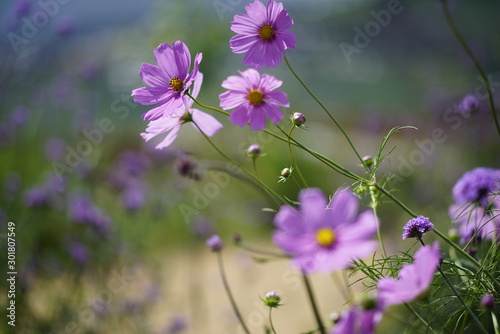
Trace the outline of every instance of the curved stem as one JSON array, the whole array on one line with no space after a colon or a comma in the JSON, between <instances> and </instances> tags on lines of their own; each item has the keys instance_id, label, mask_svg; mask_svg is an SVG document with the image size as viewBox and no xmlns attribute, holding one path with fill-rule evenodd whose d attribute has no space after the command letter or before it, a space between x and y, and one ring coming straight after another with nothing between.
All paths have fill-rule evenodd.
<instances>
[{"instance_id":1,"label":"curved stem","mask_svg":"<svg viewBox=\"0 0 500 334\"><path fill-rule=\"evenodd\" d=\"M293 124L288 134L288 147L291 159L294 166L297 171L302 182L307 189L308 185L300 170L300 169L294 157L291 145L291 136L293 131L295 127Z\"/></svg>"},{"instance_id":2,"label":"curved stem","mask_svg":"<svg viewBox=\"0 0 500 334\"><path fill-rule=\"evenodd\" d=\"M273 324L272 319L271 313L272 311L272 307L269 307L269 314L268 316L271 329L273 334L277 334Z\"/></svg>"},{"instance_id":3,"label":"curved stem","mask_svg":"<svg viewBox=\"0 0 500 334\"><path fill-rule=\"evenodd\" d=\"M346 132L338 122L328 110L314 94L308 87L304 82L293 69L290 64L286 56L283 57L289 69L295 77L309 94L327 114L330 118L340 130L348 142L350 146L363 166L364 166L367 172L369 171L355 147Z\"/></svg>"},{"instance_id":4,"label":"curved stem","mask_svg":"<svg viewBox=\"0 0 500 334\"><path fill-rule=\"evenodd\" d=\"M317 304L315 300L314 294L312 290L312 288L307 275L303 272L302 273L303 280L307 290L308 295L313 311L318 327L319 332L322 334L326 334L326 332L322 322L321 319Z\"/></svg>"},{"instance_id":5,"label":"curved stem","mask_svg":"<svg viewBox=\"0 0 500 334\"><path fill-rule=\"evenodd\" d=\"M278 194L245 169L237 162L231 158L218 147L201 129L195 122L193 122L205 138L214 149L221 155L236 166L260 186L268 192L273 195L280 200L284 205L288 203ZM275 200L274 202L278 209L280 206Z\"/></svg>"},{"instance_id":6,"label":"curved stem","mask_svg":"<svg viewBox=\"0 0 500 334\"><path fill-rule=\"evenodd\" d=\"M234 312L239 321L242 326L245 333L250 334L250 332L247 327L243 319L232 294L225 274L222 258L222 256L220 250L217 254L219 269L221 278L225 289L229 299Z\"/></svg>"},{"instance_id":7,"label":"curved stem","mask_svg":"<svg viewBox=\"0 0 500 334\"><path fill-rule=\"evenodd\" d=\"M190 97L195 103L204 108L218 112L223 114L229 117L230 113L218 108L213 107L203 104L193 97L190 93L186 92L186 95Z\"/></svg>"},{"instance_id":8,"label":"curved stem","mask_svg":"<svg viewBox=\"0 0 500 334\"><path fill-rule=\"evenodd\" d=\"M496 114L493 97L490 84L488 79L486 73L481 64L468 45L463 37L460 33L452 17L447 4L447 0L441 0L441 2L446 21L456 39L462 47L474 64L476 68L484 82L485 87L487 91L488 99L490 108L497 131L500 136L500 127L498 119Z\"/></svg>"},{"instance_id":9,"label":"curved stem","mask_svg":"<svg viewBox=\"0 0 500 334\"><path fill-rule=\"evenodd\" d=\"M422 318L408 303L404 303L404 304L408 310L414 314L417 318L418 319L426 326L426 329L428 329L432 331L432 333L436 334L436 333L432 328L429 323L426 322L425 319Z\"/></svg>"}]
</instances>

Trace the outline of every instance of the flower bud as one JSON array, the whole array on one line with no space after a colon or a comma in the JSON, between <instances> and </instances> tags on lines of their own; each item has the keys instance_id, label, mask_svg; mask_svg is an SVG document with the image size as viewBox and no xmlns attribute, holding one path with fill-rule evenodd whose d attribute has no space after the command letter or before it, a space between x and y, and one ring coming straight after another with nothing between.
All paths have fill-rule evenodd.
<instances>
[{"instance_id":1,"label":"flower bud","mask_svg":"<svg viewBox=\"0 0 500 334\"><path fill-rule=\"evenodd\" d=\"M276 291L273 290L266 293L265 299L263 301L265 305L272 308L277 307L278 307L281 300L280 296L278 295Z\"/></svg>"},{"instance_id":2,"label":"flower bud","mask_svg":"<svg viewBox=\"0 0 500 334\"><path fill-rule=\"evenodd\" d=\"M363 164L370 169L374 165L375 161L373 157L369 155L362 157Z\"/></svg>"},{"instance_id":3,"label":"flower bud","mask_svg":"<svg viewBox=\"0 0 500 334\"><path fill-rule=\"evenodd\" d=\"M494 309L495 305L494 297L490 294L485 294L482 298L480 302L480 306L490 311Z\"/></svg>"},{"instance_id":4,"label":"flower bud","mask_svg":"<svg viewBox=\"0 0 500 334\"><path fill-rule=\"evenodd\" d=\"M241 243L242 242L242 238L240 234L238 233L234 233L233 236L233 242L237 244Z\"/></svg>"},{"instance_id":5,"label":"flower bud","mask_svg":"<svg viewBox=\"0 0 500 334\"><path fill-rule=\"evenodd\" d=\"M299 112L295 112L292 117L292 121L295 126L299 127L303 125L306 121L306 119L305 115Z\"/></svg>"},{"instance_id":6,"label":"flower bud","mask_svg":"<svg viewBox=\"0 0 500 334\"><path fill-rule=\"evenodd\" d=\"M291 169L289 168L284 168L281 172L280 176L286 179L287 178L291 175Z\"/></svg>"},{"instance_id":7,"label":"flower bud","mask_svg":"<svg viewBox=\"0 0 500 334\"><path fill-rule=\"evenodd\" d=\"M253 144L249 146L247 150L247 154L250 158L254 159L258 157L260 155L261 151L261 150L260 146L256 144Z\"/></svg>"},{"instance_id":8,"label":"flower bud","mask_svg":"<svg viewBox=\"0 0 500 334\"><path fill-rule=\"evenodd\" d=\"M206 243L209 248L214 252L217 252L223 249L224 246L219 236L215 234L213 235L207 239Z\"/></svg>"},{"instance_id":9,"label":"flower bud","mask_svg":"<svg viewBox=\"0 0 500 334\"><path fill-rule=\"evenodd\" d=\"M331 320L333 324L337 324L340 319L341 316L340 315L338 312L331 312L329 315L329 319Z\"/></svg>"}]
</instances>

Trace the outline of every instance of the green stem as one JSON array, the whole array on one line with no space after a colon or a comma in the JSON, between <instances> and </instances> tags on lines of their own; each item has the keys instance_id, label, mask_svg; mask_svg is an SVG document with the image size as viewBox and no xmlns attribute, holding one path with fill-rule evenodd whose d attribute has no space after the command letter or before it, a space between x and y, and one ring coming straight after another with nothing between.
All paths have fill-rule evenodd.
<instances>
[{"instance_id":1,"label":"green stem","mask_svg":"<svg viewBox=\"0 0 500 334\"><path fill-rule=\"evenodd\" d=\"M277 334L273 324L271 313L272 309L272 307L269 307L269 316L268 316L271 329L273 334Z\"/></svg>"},{"instance_id":2,"label":"green stem","mask_svg":"<svg viewBox=\"0 0 500 334\"><path fill-rule=\"evenodd\" d=\"M495 332L495 334L500 334L500 328L497 317L496 316L494 312L492 310L491 312L492 320Z\"/></svg>"},{"instance_id":3,"label":"green stem","mask_svg":"<svg viewBox=\"0 0 500 334\"><path fill-rule=\"evenodd\" d=\"M308 185L300 170L300 169L294 157L291 145L291 136L293 131L295 127L293 124L288 134L288 147L291 159L294 166L297 171L301 180L306 188L308 188Z\"/></svg>"},{"instance_id":4,"label":"green stem","mask_svg":"<svg viewBox=\"0 0 500 334\"><path fill-rule=\"evenodd\" d=\"M371 189L370 191L372 198L372 207L377 224L377 236L382 252L384 258L387 258L387 256L382 237L380 229L380 225L378 220L377 211L377 205L375 201L373 192Z\"/></svg>"},{"instance_id":5,"label":"green stem","mask_svg":"<svg viewBox=\"0 0 500 334\"><path fill-rule=\"evenodd\" d=\"M364 166L368 173L369 170L363 162L362 158L357 151L355 147L347 134L342 127L338 122L328 110L314 94L308 87L304 82L293 69L290 64L286 56L283 57L289 69L295 77L305 89L309 94L327 114L339 129L342 133L348 142L350 146L363 166Z\"/></svg>"},{"instance_id":6,"label":"green stem","mask_svg":"<svg viewBox=\"0 0 500 334\"><path fill-rule=\"evenodd\" d=\"M289 259L290 257L291 256L281 253L276 253L271 251L263 250L258 249L243 240L236 243L237 246L251 253L268 256L273 257L281 258L285 258Z\"/></svg>"},{"instance_id":7,"label":"green stem","mask_svg":"<svg viewBox=\"0 0 500 334\"><path fill-rule=\"evenodd\" d=\"M213 107L203 104L193 97L190 93L186 92L186 95L190 97L195 103L204 108L215 111L219 113L221 113L227 116L230 116L230 113L226 111L222 110L218 108Z\"/></svg>"},{"instance_id":8,"label":"green stem","mask_svg":"<svg viewBox=\"0 0 500 334\"><path fill-rule=\"evenodd\" d=\"M322 322L321 319L317 304L315 300L314 293L313 293L311 285L307 276L303 271L302 274L303 280L307 290L308 295L313 311L318 327L318 331L319 330L321 334L326 334L326 332Z\"/></svg>"},{"instance_id":9,"label":"green stem","mask_svg":"<svg viewBox=\"0 0 500 334\"><path fill-rule=\"evenodd\" d=\"M220 149L218 147L201 129L195 122L193 122L197 127L202 134L212 147L221 155L236 166L260 186L268 192L273 195L280 200L283 204L287 204L287 202L278 194L245 169L238 163L233 159L231 158L225 153ZM275 200L274 202L278 209L280 206Z\"/></svg>"},{"instance_id":10,"label":"green stem","mask_svg":"<svg viewBox=\"0 0 500 334\"><path fill-rule=\"evenodd\" d=\"M417 318L418 319L426 326L426 328L432 331L432 333L436 334L436 333L432 328L429 323L426 322L425 319L422 318L408 303L404 303L404 304L408 310L414 314Z\"/></svg>"},{"instance_id":11,"label":"green stem","mask_svg":"<svg viewBox=\"0 0 500 334\"><path fill-rule=\"evenodd\" d=\"M496 113L494 103L493 96L489 82L486 73L481 64L468 45L463 37L460 33L453 19L448 7L446 0L441 0L441 2L446 21L456 39L462 47L474 64L476 68L484 82L485 87L487 91L488 99L491 111L498 134L500 135L500 127L498 119Z\"/></svg>"},{"instance_id":12,"label":"green stem","mask_svg":"<svg viewBox=\"0 0 500 334\"><path fill-rule=\"evenodd\" d=\"M220 250L217 254L219 269L221 278L232 307L235 314L243 328L245 332L245 333L250 334L250 332L247 327L243 319L232 294L225 274L222 258L222 257Z\"/></svg>"},{"instance_id":13,"label":"green stem","mask_svg":"<svg viewBox=\"0 0 500 334\"><path fill-rule=\"evenodd\" d=\"M441 275L449 287L467 311L477 323L481 329L484 333L488 334L487 330L485 329L483 325L476 316L473 312L461 297L442 270L441 265L439 262L438 269L438 270ZM421 237L417 236L417 238L424 247L426 245L425 244L421 238Z\"/></svg>"}]
</instances>

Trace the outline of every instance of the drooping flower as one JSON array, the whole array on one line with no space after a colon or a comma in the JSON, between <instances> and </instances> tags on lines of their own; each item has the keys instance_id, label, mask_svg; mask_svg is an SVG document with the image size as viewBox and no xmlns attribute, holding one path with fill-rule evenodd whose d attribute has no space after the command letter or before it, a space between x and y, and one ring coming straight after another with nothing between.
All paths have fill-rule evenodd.
<instances>
[{"instance_id":1,"label":"drooping flower","mask_svg":"<svg viewBox=\"0 0 500 334\"><path fill-rule=\"evenodd\" d=\"M158 135L169 132L163 140L156 147L158 150L169 146L176 138L182 125L186 123L191 123L195 129L200 130L207 136L213 136L222 128L222 124L213 116L192 107L194 101L188 96L183 96L183 104L173 112L170 116L166 116L159 119L150 121L146 130L146 133L141 133L141 136L147 141L148 141ZM192 95L195 99L197 97L203 80L203 75L199 73L194 81Z\"/></svg>"},{"instance_id":2,"label":"drooping flower","mask_svg":"<svg viewBox=\"0 0 500 334\"><path fill-rule=\"evenodd\" d=\"M434 226L427 217L421 216L413 218L408 221L403 228L404 230L402 237L403 240L407 238L421 238L423 234L429 231L433 231Z\"/></svg>"},{"instance_id":3,"label":"drooping flower","mask_svg":"<svg viewBox=\"0 0 500 334\"><path fill-rule=\"evenodd\" d=\"M281 60L287 48L295 49L296 38L294 34L289 31L293 24L293 20L289 17L287 10L283 8L283 4L271 0L265 5L257 0L245 7L247 14L236 14L232 23L231 30L238 34L230 38L230 47L234 53L246 53L243 60L243 64L259 69L263 66L268 67L275 67L280 64Z\"/></svg>"},{"instance_id":4,"label":"drooping flower","mask_svg":"<svg viewBox=\"0 0 500 334\"><path fill-rule=\"evenodd\" d=\"M376 242L370 240L376 232L377 222L373 212L369 210L357 216L358 206L358 199L349 191L344 188L335 194L328 208L326 198L320 190L315 188L309 188L301 191L299 195L300 208L299 212L289 206L282 206L274 219L274 223L277 228L273 235L273 242L293 257L292 262L305 272L329 272L334 270L347 268L353 260L363 257L373 252L376 247Z\"/></svg>"},{"instance_id":5,"label":"drooping flower","mask_svg":"<svg viewBox=\"0 0 500 334\"><path fill-rule=\"evenodd\" d=\"M228 119L234 124L243 127L250 122L250 130L264 130L267 116L273 123L278 124L284 116L282 112L278 106L289 107L286 92L274 90L282 85L282 81L278 80L274 77L266 74L260 75L259 72L253 69L248 69L240 73L241 76L230 76L222 82L222 87L229 90L219 95L221 108L227 110L235 108Z\"/></svg>"},{"instance_id":6,"label":"drooping flower","mask_svg":"<svg viewBox=\"0 0 500 334\"><path fill-rule=\"evenodd\" d=\"M437 241L431 246L422 246L414 255L414 260L412 264L407 264L400 270L398 279L391 277L385 277L380 279L377 284L379 292L378 298L385 307L393 305L402 304L414 300L428 289L433 280L435 272L439 266L440 260L439 245Z\"/></svg>"},{"instance_id":7,"label":"drooping flower","mask_svg":"<svg viewBox=\"0 0 500 334\"><path fill-rule=\"evenodd\" d=\"M139 74L143 81L150 87L143 87L133 90L132 93L135 102L144 105L158 104L143 115L144 119L149 120L156 120L164 116L169 116L183 106L183 96L186 91L191 85L198 72L198 66L202 59L202 53L196 54L192 72L190 72L191 62L191 57L188 47L181 41L174 41L171 46L165 43L158 46L153 52L158 66L145 63L141 66Z\"/></svg>"}]
</instances>

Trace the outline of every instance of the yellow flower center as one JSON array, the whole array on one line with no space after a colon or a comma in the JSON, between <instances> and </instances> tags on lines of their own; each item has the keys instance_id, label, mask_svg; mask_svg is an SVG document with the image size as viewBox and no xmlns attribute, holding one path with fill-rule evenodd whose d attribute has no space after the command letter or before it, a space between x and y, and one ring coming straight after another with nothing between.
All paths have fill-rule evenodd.
<instances>
[{"instance_id":1,"label":"yellow flower center","mask_svg":"<svg viewBox=\"0 0 500 334\"><path fill-rule=\"evenodd\" d=\"M170 87L175 91L178 92L182 90L184 85L183 81L181 80L177 77L173 77L169 82Z\"/></svg>"},{"instance_id":2,"label":"yellow flower center","mask_svg":"<svg viewBox=\"0 0 500 334\"><path fill-rule=\"evenodd\" d=\"M335 239L335 233L332 229L328 228L322 228L316 232L316 240L318 244L324 247L328 247L332 245L334 243Z\"/></svg>"},{"instance_id":3,"label":"yellow flower center","mask_svg":"<svg viewBox=\"0 0 500 334\"><path fill-rule=\"evenodd\" d=\"M264 96L262 92L260 90L256 89L249 91L248 97L247 97L250 103L254 105L259 105L264 100Z\"/></svg>"},{"instance_id":4,"label":"yellow flower center","mask_svg":"<svg viewBox=\"0 0 500 334\"><path fill-rule=\"evenodd\" d=\"M275 32L272 26L268 24L264 25L260 28L259 33L260 38L266 41L270 40L274 37L275 33Z\"/></svg>"}]
</instances>

